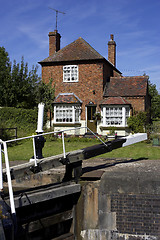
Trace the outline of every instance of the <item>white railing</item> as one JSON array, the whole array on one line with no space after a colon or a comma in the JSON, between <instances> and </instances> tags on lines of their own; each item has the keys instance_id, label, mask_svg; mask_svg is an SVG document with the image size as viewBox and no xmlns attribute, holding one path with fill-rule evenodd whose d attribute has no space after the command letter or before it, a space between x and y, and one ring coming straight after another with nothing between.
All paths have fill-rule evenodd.
<instances>
[{"instance_id":1,"label":"white railing","mask_svg":"<svg viewBox=\"0 0 160 240\"><path fill-rule=\"evenodd\" d=\"M12 214L16 214L15 208L13 191L12 186L11 176L10 171L9 160L8 156L7 143L9 143L23 140L32 138L33 140L33 145L34 159L35 168L37 165L37 159L36 154L35 139L39 136L43 136L52 134L56 134L61 133L62 135L63 154L64 158L66 158L66 154L64 136L64 132L85 128L86 129L89 131L97 138L107 147L107 146L104 141L87 127L78 127L76 128L68 129L60 131L56 131L39 134L26 137L20 138L4 141L0 140L0 192L4 191L3 190L3 176L2 157L2 152L4 153L6 170L8 185L9 194L11 211ZM3 146L4 151L2 151L2 144Z\"/></svg>"}]
</instances>

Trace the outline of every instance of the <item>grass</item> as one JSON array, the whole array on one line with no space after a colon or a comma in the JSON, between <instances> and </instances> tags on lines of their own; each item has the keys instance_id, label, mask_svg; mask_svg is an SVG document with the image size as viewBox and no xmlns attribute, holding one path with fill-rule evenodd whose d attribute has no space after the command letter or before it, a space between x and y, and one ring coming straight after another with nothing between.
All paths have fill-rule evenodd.
<instances>
[{"instance_id":1,"label":"grass","mask_svg":"<svg viewBox=\"0 0 160 240\"><path fill-rule=\"evenodd\" d=\"M104 154L103 156L107 158L125 158L140 159L140 158L152 160L156 160L160 159L160 147L153 147L151 143L149 144L148 144L145 142L141 142L129 146L117 149L109 153Z\"/></svg>"},{"instance_id":2,"label":"grass","mask_svg":"<svg viewBox=\"0 0 160 240\"><path fill-rule=\"evenodd\" d=\"M19 142L15 145L8 146L8 156L10 161L19 160L29 160L33 155L33 144L31 139L27 140L23 140ZM99 144L99 141L95 139L91 140L92 139L82 139L76 138L72 139L65 139L65 148L66 152L67 152L83 148L87 147L92 145ZM62 139L58 139L54 140L47 138L43 150L43 156L46 157L47 157L63 153Z\"/></svg>"},{"instance_id":3,"label":"grass","mask_svg":"<svg viewBox=\"0 0 160 240\"><path fill-rule=\"evenodd\" d=\"M97 156L98 157L109 158L128 158L137 159L141 158L145 159L156 160L160 159L160 147L153 147L151 143L147 144L146 142L140 142L142 143L133 144L133 145L122 148L117 149L105 154ZM24 160L28 161L33 155L33 149L32 140L30 139L28 140L24 140L20 142L19 141L17 145L8 146L8 153L9 159L10 161L19 160ZM98 140L94 139L90 139L70 138L66 138L65 141L65 146L66 152L67 152L75 150L80 149L100 143ZM63 153L63 150L62 143L61 139L53 139L47 138L45 145L43 149L43 156L46 157Z\"/></svg>"}]
</instances>

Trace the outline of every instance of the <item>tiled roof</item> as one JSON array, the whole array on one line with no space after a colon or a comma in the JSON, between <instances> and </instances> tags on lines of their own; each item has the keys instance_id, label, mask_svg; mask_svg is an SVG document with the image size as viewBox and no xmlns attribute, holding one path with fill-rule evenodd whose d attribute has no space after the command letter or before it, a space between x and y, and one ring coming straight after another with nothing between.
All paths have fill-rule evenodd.
<instances>
[{"instance_id":1,"label":"tiled roof","mask_svg":"<svg viewBox=\"0 0 160 240\"><path fill-rule=\"evenodd\" d=\"M58 95L55 99L54 103L79 103L79 104L83 102L73 93L62 93L58 94Z\"/></svg>"},{"instance_id":2,"label":"tiled roof","mask_svg":"<svg viewBox=\"0 0 160 240\"><path fill-rule=\"evenodd\" d=\"M145 96L147 92L148 77L146 76L137 76L133 77L112 77L110 78L110 82L106 84L104 92L104 97L123 96L121 97L128 96Z\"/></svg>"},{"instance_id":3,"label":"tiled roof","mask_svg":"<svg viewBox=\"0 0 160 240\"><path fill-rule=\"evenodd\" d=\"M47 58L40 62L38 63L53 62L60 62L66 61L85 60L90 60L101 59L105 59L104 57L100 55L97 51L88 44L83 38L79 37L78 39L68 45L52 55L52 56L47 57Z\"/></svg>"},{"instance_id":4,"label":"tiled roof","mask_svg":"<svg viewBox=\"0 0 160 240\"><path fill-rule=\"evenodd\" d=\"M109 105L125 105L123 104L127 105L125 104L130 104L127 100L121 97L109 97L105 99L102 101L102 104L106 105L104 104Z\"/></svg>"}]
</instances>

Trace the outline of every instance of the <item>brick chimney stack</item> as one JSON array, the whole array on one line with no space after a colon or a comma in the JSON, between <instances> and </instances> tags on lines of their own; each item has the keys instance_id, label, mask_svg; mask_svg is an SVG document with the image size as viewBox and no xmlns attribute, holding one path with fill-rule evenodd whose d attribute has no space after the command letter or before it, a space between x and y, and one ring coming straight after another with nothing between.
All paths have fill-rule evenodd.
<instances>
[{"instance_id":1,"label":"brick chimney stack","mask_svg":"<svg viewBox=\"0 0 160 240\"><path fill-rule=\"evenodd\" d=\"M114 40L114 36L112 33L110 36L110 41L108 43L108 59L115 67L116 65L116 42Z\"/></svg>"},{"instance_id":2,"label":"brick chimney stack","mask_svg":"<svg viewBox=\"0 0 160 240\"><path fill-rule=\"evenodd\" d=\"M60 50L60 40L61 36L56 29L54 32L49 32L48 37L49 35L49 56L53 55L54 53Z\"/></svg>"}]
</instances>

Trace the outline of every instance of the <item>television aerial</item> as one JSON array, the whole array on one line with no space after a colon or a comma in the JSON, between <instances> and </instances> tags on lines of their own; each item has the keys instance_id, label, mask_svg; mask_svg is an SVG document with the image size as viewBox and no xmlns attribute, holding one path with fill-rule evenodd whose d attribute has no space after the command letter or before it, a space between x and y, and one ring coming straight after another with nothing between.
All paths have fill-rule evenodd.
<instances>
[{"instance_id":1,"label":"television aerial","mask_svg":"<svg viewBox=\"0 0 160 240\"><path fill-rule=\"evenodd\" d=\"M56 12L56 31L57 29L57 25L58 13L65 14L65 13L50 7L49 6L50 9Z\"/></svg>"}]
</instances>

